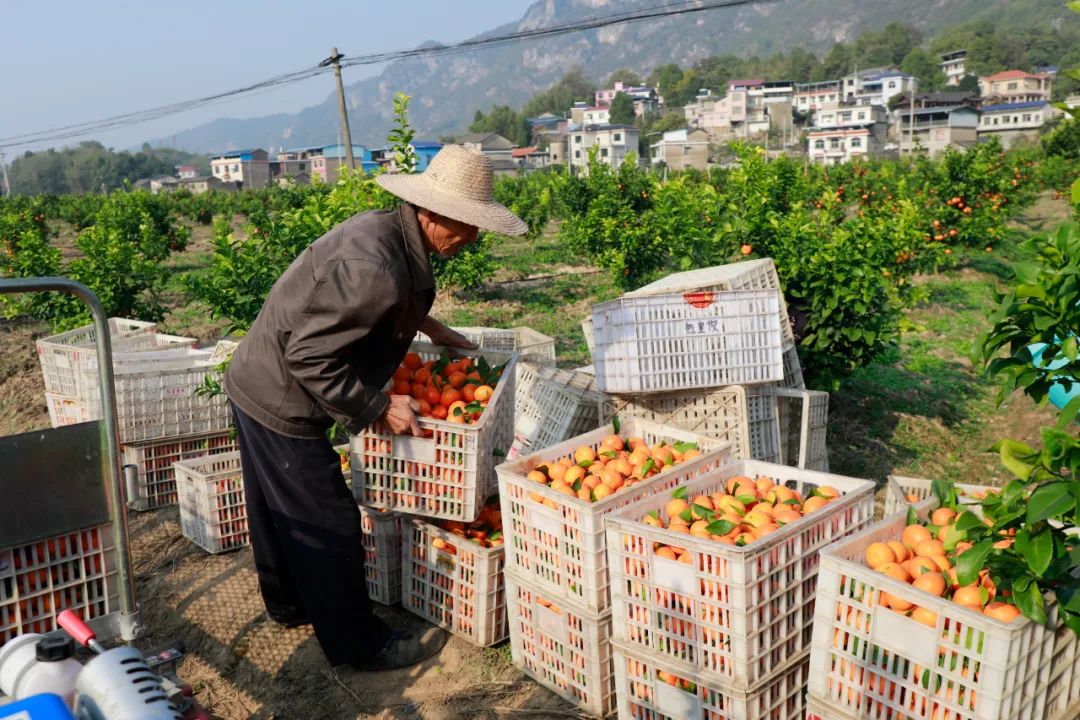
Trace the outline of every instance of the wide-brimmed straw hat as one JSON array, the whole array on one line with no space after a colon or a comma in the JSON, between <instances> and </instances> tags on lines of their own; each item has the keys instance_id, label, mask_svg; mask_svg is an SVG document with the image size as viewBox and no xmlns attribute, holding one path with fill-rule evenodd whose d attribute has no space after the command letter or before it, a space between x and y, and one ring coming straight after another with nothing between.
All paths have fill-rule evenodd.
<instances>
[{"instance_id":1,"label":"wide-brimmed straw hat","mask_svg":"<svg viewBox=\"0 0 1080 720\"><path fill-rule=\"evenodd\" d=\"M382 174L375 179L386 190L405 201L443 216L475 226L481 229L507 235L521 235L528 231L527 225L513 213L493 198L493 170L489 159L481 154L458 145L446 145L436 154L425 171L419 174Z\"/></svg>"}]
</instances>

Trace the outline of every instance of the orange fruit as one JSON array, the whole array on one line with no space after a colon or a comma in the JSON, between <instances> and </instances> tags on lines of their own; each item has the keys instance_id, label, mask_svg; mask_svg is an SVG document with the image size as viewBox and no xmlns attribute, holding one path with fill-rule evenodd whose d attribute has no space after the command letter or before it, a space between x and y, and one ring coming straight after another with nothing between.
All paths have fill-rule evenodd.
<instances>
[{"instance_id":1,"label":"orange fruit","mask_svg":"<svg viewBox=\"0 0 1080 720\"><path fill-rule=\"evenodd\" d=\"M952 509L943 507L935 510L932 514L930 520L931 524L941 526L952 523L955 518L956 514Z\"/></svg>"},{"instance_id":2,"label":"orange fruit","mask_svg":"<svg viewBox=\"0 0 1080 720\"><path fill-rule=\"evenodd\" d=\"M465 374L459 371L454 371L448 377L449 383L453 388L458 389L464 385L466 378Z\"/></svg>"},{"instance_id":3,"label":"orange fruit","mask_svg":"<svg viewBox=\"0 0 1080 720\"><path fill-rule=\"evenodd\" d=\"M755 479L755 485L759 493L763 495L767 494L775 485L774 481L770 477L762 476Z\"/></svg>"},{"instance_id":4,"label":"orange fruit","mask_svg":"<svg viewBox=\"0 0 1080 720\"><path fill-rule=\"evenodd\" d=\"M905 583L909 583L913 580L910 575L905 569L895 562L890 562L878 569L878 571L895 579Z\"/></svg>"},{"instance_id":5,"label":"orange fruit","mask_svg":"<svg viewBox=\"0 0 1080 720\"><path fill-rule=\"evenodd\" d=\"M814 496L807 499L802 506L802 511L804 515L817 511L826 506L830 502L828 499L818 496Z\"/></svg>"},{"instance_id":6,"label":"orange fruit","mask_svg":"<svg viewBox=\"0 0 1080 720\"><path fill-rule=\"evenodd\" d=\"M475 393L476 385L472 384L465 384L462 389L462 393L464 400L468 403L475 402Z\"/></svg>"},{"instance_id":7,"label":"orange fruit","mask_svg":"<svg viewBox=\"0 0 1080 720\"><path fill-rule=\"evenodd\" d=\"M670 546L663 546L657 549L656 549L654 553L656 557L658 557L670 560L676 560L676 554Z\"/></svg>"},{"instance_id":8,"label":"orange fruit","mask_svg":"<svg viewBox=\"0 0 1080 720\"><path fill-rule=\"evenodd\" d=\"M767 524L772 522L772 518L767 514L760 512L755 509L750 511L743 519L743 523L751 528L756 528L762 525Z\"/></svg>"},{"instance_id":9,"label":"orange fruit","mask_svg":"<svg viewBox=\"0 0 1080 720\"><path fill-rule=\"evenodd\" d=\"M931 558L922 556L916 556L903 565L912 577L917 577L928 572L935 572L939 569L937 565Z\"/></svg>"},{"instance_id":10,"label":"orange fruit","mask_svg":"<svg viewBox=\"0 0 1080 720\"><path fill-rule=\"evenodd\" d=\"M538 470L532 470L527 473L527 480L543 484L547 484L548 480L547 476L542 472ZM562 478L556 478L557 480L562 481Z\"/></svg>"},{"instance_id":11,"label":"orange fruit","mask_svg":"<svg viewBox=\"0 0 1080 720\"><path fill-rule=\"evenodd\" d=\"M423 365L423 361L417 353L409 352L404 357L402 364L411 371L414 371Z\"/></svg>"},{"instance_id":12,"label":"orange fruit","mask_svg":"<svg viewBox=\"0 0 1080 720\"><path fill-rule=\"evenodd\" d=\"M802 515L796 510L786 507L782 509L775 510L773 514L774 521L779 525L785 525L796 521L802 518Z\"/></svg>"},{"instance_id":13,"label":"orange fruit","mask_svg":"<svg viewBox=\"0 0 1080 720\"><path fill-rule=\"evenodd\" d=\"M588 466L594 463L597 457L596 451L592 447L586 446L580 446L575 451L574 455L575 463L580 466Z\"/></svg>"},{"instance_id":14,"label":"orange fruit","mask_svg":"<svg viewBox=\"0 0 1080 720\"><path fill-rule=\"evenodd\" d=\"M866 550L865 557L867 565L873 569L877 570L888 564L899 561L894 552L887 544L879 542L874 542Z\"/></svg>"},{"instance_id":15,"label":"orange fruit","mask_svg":"<svg viewBox=\"0 0 1080 720\"><path fill-rule=\"evenodd\" d=\"M624 450L624 442L620 435L616 434L612 434L604 438L600 445L603 450L608 450L618 452Z\"/></svg>"},{"instance_id":16,"label":"orange fruit","mask_svg":"<svg viewBox=\"0 0 1080 720\"><path fill-rule=\"evenodd\" d=\"M945 555L943 544L937 540L929 539L920 542L916 547L916 556L928 557L936 555Z\"/></svg>"},{"instance_id":17,"label":"orange fruit","mask_svg":"<svg viewBox=\"0 0 1080 720\"><path fill-rule=\"evenodd\" d=\"M745 532L741 532L734 537L734 544L737 546L742 547L754 542L757 538L753 534Z\"/></svg>"},{"instance_id":18,"label":"orange fruit","mask_svg":"<svg viewBox=\"0 0 1080 720\"><path fill-rule=\"evenodd\" d=\"M411 395L412 387L407 380L398 380L393 382L392 393L396 395L403 395L407 396Z\"/></svg>"},{"instance_id":19,"label":"orange fruit","mask_svg":"<svg viewBox=\"0 0 1080 720\"><path fill-rule=\"evenodd\" d=\"M564 471L563 479L569 484L572 485L576 482L585 478L587 473L584 468L574 465Z\"/></svg>"},{"instance_id":20,"label":"orange fruit","mask_svg":"<svg viewBox=\"0 0 1080 720\"><path fill-rule=\"evenodd\" d=\"M451 388L446 388L442 393L440 402L448 408L455 403L461 401L462 397L459 390Z\"/></svg>"},{"instance_id":21,"label":"orange fruit","mask_svg":"<svg viewBox=\"0 0 1080 720\"><path fill-rule=\"evenodd\" d=\"M744 475L737 475L728 479L725 486L729 494L734 494L734 490L736 486L744 484L751 485L755 485L754 481L750 478Z\"/></svg>"},{"instance_id":22,"label":"orange fruit","mask_svg":"<svg viewBox=\"0 0 1080 720\"><path fill-rule=\"evenodd\" d=\"M690 509L690 505L686 500L680 499L673 499L667 503L665 510L669 518L669 522L674 521L671 519L678 518L684 512Z\"/></svg>"},{"instance_id":23,"label":"orange fruit","mask_svg":"<svg viewBox=\"0 0 1080 720\"><path fill-rule=\"evenodd\" d=\"M596 501L599 501L611 495L613 491L610 487L602 483L600 483L593 488L592 493Z\"/></svg>"},{"instance_id":24,"label":"orange fruit","mask_svg":"<svg viewBox=\"0 0 1080 720\"><path fill-rule=\"evenodd\" d=\"M480 385L475 391L475 400L482 402L490 400L494 392L492 388L488 385Z\"/></svg>"},{"instance_id":25,"label":"orange fruit","mask_svg":"<svg viewBox=\"0 0 1080 720\"><path fill-rule=\"evenodd\" d=\"M1002 602L990 602L983 610L984 614L1001 622L1008 623L1018 618L1021 614L1019 610L1013 605Z\"/></svg>"},{"instance_id":26,"label":"orange fruit","mask_svg":"<svg viewBox=\"0 0 1080 720\"><path fill-rule=\"evenodd\" d=\"M946 582L941 573L933 572L927 572L915 578L912 582L914 587L939 597L943 594L946 588Z\"/></svg>"},{"instance_id":27,"label":"orange fruit","mask_svg":"<svg viewBox=\"0 0 1080 720\"><path fill-rule=\"evenodd\" d=\"M971 605L978 606L981 611L982 607L982 596L979 587L974 585L959 587L953 594L952 601L961 605Z\"/></svg>"},{"instance_id":28,"label":"orange fruit","mask_svg":"<svg viewBox=\"0 0 1080 720\"><path fill-rule=\"evenodd\" d=\"M820 486L816 488L816 492L819 496L823 496L827 499L836 499L842 494L835 488L831 486Z\"/></svg>"},{"instance_id":29,"label":"orange fruit","mask_svg":"<svg viewBox=\"0 0 1080 720\"><path fill-rule=\"evenodd\" d=\"M740 516L744 516L747 510L745 505L740 501L731 495L726 495L719 498L715 505L716 510L722 513L731 512Z\"/></svg>"},{"instance_id":30,"label":"orange fruit","mask_svg":"<svg viewBox=\"0 0 1080 720\"><path fill-rule=\"evenodd\" d=\"M902 563L907 560L911 559L913 555L906 545L898 541L890 541L886 544L892 550L896 557L898 562Z\"/></svg>"},{"instance_id":31,"label":"orange fruit","mask_svg":"<svg viewBox=\"0 0 1080 720\"><path fill-rule=\"evenodd\" d=\"M769 522L770 523L765 523L756 527L752 530L752 534L759 539L779 529L779 528L775 523Z\"/></svg>"},{"instance_id":32,"label":"orange fruit","mask_svg":"<svg viewBox=\"0 0 1080 720\"><path fill-rule=\"evenodd\" d=\"M932 539L932 535L926 527L917 524L913 524L906 527L903 532L901 539L903 543L913 550L923 541Z\"/></svg>"},{"instance_id":33,"label":"orange fruit","mask_svg":"<svg viewBox=\"0 0 1080 720\"><path fill-rule=\"evenodd\" d=\"M912 611L911 618L917 622L932 627L936 627L937 623L937 614L922 607L915 607Z\"/></svg>"},{"instance_id":34,"label":"orange fruit","mask_svg":"<svg viewBox=\"0 0 1080 720\"><path fill-rule=\"evenodd\" d=\"M410 373L409 369L403 366L399 366L394 372L392 378L395 381L403 380L404 381L408 381L410 378L411 373Z\"/></svg>"}]
</instances>

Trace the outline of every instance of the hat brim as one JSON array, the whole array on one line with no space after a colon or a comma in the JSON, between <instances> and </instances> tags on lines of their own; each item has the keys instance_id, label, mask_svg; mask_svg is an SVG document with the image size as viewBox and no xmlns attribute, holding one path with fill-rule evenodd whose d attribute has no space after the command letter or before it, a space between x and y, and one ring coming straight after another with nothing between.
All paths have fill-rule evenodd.
<instances>
[{"instance_id":1,"label":"hat brim","mask_svg":"<svg viewBox=\"0 0 1080 720\"><path fill-rule=\"evenodd\" d=\"M422 174L382 174L376 177L376 182L384 189L403 200L441 215L488 231L511 236L524 235L528 230L528 225L500 203L474 201L444 192Z\"/></svg>"}]
</instances>

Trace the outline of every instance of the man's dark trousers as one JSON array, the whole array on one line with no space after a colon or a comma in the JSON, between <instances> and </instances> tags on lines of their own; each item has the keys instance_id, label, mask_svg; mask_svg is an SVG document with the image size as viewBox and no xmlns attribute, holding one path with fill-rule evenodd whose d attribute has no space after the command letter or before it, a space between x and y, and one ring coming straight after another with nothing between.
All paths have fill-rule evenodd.
<instances>
[{"instance_id":1,"label":"man's dark trousers","mask_svg":"<svg viewBox=\"0 0 1080 720\"><path fill-rule=\"evenodd\" d=\"M270 617L286 623L305 618L311 622L320 645L332 666L362 663L374 656L384 645L391 631L372 611L366 588L360 517L357 505L342 476L339 457L327 439L301 439L285 436L262 426L233 404L239 444L251 539L261 592Z\"/></svg>"}]
</instances>

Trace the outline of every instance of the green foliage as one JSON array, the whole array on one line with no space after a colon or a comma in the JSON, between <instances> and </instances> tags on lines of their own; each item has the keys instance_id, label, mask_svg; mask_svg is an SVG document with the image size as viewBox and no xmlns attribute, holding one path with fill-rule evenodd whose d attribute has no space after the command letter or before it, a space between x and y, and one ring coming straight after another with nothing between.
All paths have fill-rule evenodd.
<instances>
[{"instance_id":1,"label":"green foliage","mask_svg":"<svg viewBox=\"0 0 1080 720\"><path fill-rule=\"evenodd\" d=\"M939 63L939 58L920 47L915 47L909 51L900 64L901 70L919 79L919 91L925 91L941 89L945 84L945 77Z\"/></svg>"},{"instance_id":2,"label":"green foliage","mask_svg":"<svg viewBox=\"0 0 1080 720\"><path fill-rule=\"evenodd\" d=\"M415 150L411 144L415 136L415 131L408 122L408 104L411 97L398 91L393 98L393 126L388 135L388 140L392 145L394 153L394 161L397 172L406 173L414 173L418 162Z\"/></svg>"},{"instance_id":3,"label":"green foliage","mask_svg":"<svg viewBox=\"0 0 1080 720\"><path fill-rule=\"evenodd\" d=\"M1080 159L1080 119L1073 117L1062 122L1050 133L1041 139L1042 148L1044 153L1049 156L1055 156L1071 160Z\"/></svg>"},{"instance_id":4,"label":"green foliage","mask_svg":"<svg viewBox=\"0 0 1080 720\"><path fill-rule=\"evenodd\" d=\"M619 92L614 96L609 109L609 122L612 124L622 124L629 125L634 124L636 118L634 109L633 100L630 96L623 92Z\"/></svg>"},{"instance_id":5,"label":"green foliage","mask_svg":"<svg viewBox=\"0 0 1080 720\"><path fill-rule=\"evenodd\" d=\"M478 111L473 122L469 128L471 132L478 133L494 132L506 138L517 145L524 145L528 143L530 131L526 121L526 116L505 105L495 105L486 115Z\"/></svg>"},{"instance_id":6,"label":"green foliage","mask_svg":"<svg viewBox=\"0 0 1080 720\"><path fill-rule=\"evenodd\" d=\"M633 87L642 85L641 77L634 71L627 68L621 68L614 71L608 78L605 84L605 88L613 88L617 82L622 82L624 85Z\"/></svg>"},{"instance_id":7,"label":"green foliage","mask_svg":"<svg viewBox=\"0 0 1080 720\"><path fill-rule=\"evenodd\" d=\"M536 172L517 177L503 176L496 178L494 189L495 199L509 209L530 227L526 237L531 240L538 238L543 232L551 216L553 201L553 189L559 177L551 175L558 170L547 172Z\"/></svg>"},{"instance_id":8,"label":"green foliage","mask_svg":"<svg viewBox=\"0 0 1080 720\"><path fill-rule=\"evenodd\" d=\"M0 276L11 278L28 278L60 275L61 251L49 245L49 233L42 209L29 203L17 209L9 202L8 207L0 206ZM8 318L26 314L39 319L50 319L56 315L58 293L34 293L15 295L0 295L0 309Z\"/></svg>"}]
</instances>

